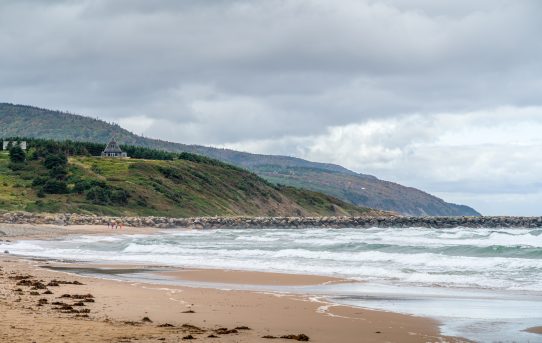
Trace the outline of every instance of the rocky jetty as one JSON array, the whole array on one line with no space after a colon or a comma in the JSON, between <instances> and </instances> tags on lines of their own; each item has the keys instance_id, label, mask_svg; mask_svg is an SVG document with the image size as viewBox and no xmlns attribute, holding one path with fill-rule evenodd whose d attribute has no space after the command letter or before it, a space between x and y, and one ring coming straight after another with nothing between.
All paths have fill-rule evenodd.
<instances>
[{"instance_id":1,"label":"rocky jetty","mask_svg":"<svg viewBox=\"0 0 542 343\"><path fill-rule=\"evenodd\" d=\"M128 227L144 227L169 228L184 227L198 229L223 228L299 228L322 227L338 228L403 227L446 228L457 227L479 227L491 228L516 227L535 228L542 227L542 217L481 216L477 217L410 217L402 216L372 217L368 216L358 217L208 217L186 218L152 217L116 217L70 214L39 214L24 212L13 212L0 215L0 223L13 224L31 224L76 225L106 225L112 221L121 223Z\"/></svg>"}]
</instances>

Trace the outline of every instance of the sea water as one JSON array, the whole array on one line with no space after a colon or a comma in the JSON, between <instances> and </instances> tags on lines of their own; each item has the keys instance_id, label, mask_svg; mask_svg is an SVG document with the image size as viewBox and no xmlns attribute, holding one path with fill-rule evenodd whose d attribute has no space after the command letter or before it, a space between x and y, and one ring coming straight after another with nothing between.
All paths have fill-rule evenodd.
<instances>
[{"instance_id":1,"label":"sea water","mask_svg":"<svg viewBox=\"0 0 542 343\"><path fill-rule=\"evenodd\" d=\"M528 327L542 325L542 229L478 229L458 227L451 229L401 228L337 229L230 229L208 230L168 230L152 235L84 236L46 241L20 241L2 248L19 255L100 262L118 262L156 264L174 266L236 269L324 275L344 277L363 282L312 287L289 287L287 291L304 292L322 295L337 303L431 317L442 321L443 334L460 336L481 341L510 341L533 342L542 341L542 336L523 332Z\"/></svg>"}]
</instances>

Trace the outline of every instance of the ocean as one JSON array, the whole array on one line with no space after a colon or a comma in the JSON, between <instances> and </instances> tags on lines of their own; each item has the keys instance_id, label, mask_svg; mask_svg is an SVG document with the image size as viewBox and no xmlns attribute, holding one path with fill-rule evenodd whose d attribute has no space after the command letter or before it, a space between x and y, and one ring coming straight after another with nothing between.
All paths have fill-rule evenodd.
<instances>
[{"instance_id":1,"label":"ocean","mask_svg":"<svg viewBox=\"0 0 542 343\"><path fill-rule=\"evenodd\" d=\"M250 270L324 275L344 277L361 282L307 287L276 287L265 290L307 293L323 296L336 303L431 317L441 321L443 334L460 336L479 341L502 341L531 342L542 341L542 336L521 331L529 327L542 325L542 230L525 228L509 229L478 229L458 227L451 229L401 228L337 229L261 229L167 230L151 235L85 236L63 238L49 241L27 240L0 247L18 255L107 263L111 262L140 263L172 266Z\"/></svg>"}]
</instances>

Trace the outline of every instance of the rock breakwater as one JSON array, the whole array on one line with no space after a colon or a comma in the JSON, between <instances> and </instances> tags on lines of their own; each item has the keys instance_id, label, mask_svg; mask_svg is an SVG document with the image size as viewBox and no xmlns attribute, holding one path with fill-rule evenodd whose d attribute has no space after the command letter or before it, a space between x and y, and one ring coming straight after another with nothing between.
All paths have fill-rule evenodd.
<instances>
[{"instance_id":1,"label":"rock breakwater","mask_svg":"<svg viewBox=\"0 0 542 343\"><path fill-rule=\"evenodd\" d=\"M542 228L542 217L483 216L479 217L406 217L402 216L372 217L367 216L361 217L207 217L185 218L153 217L117 217L69 214L39 214L24 212L11 212L0 215L0 223L13 224L26 224L41 225L45 224L60 225L106 225L112 221L119 222L128 227L144 227L167 228L185 227L199 229L222 228L305 228L315 227L348 228L355 227L363 228L376 227L414 227L437 228L465 227L496 228L509 227Z\"/></svg>"}]
</instances>

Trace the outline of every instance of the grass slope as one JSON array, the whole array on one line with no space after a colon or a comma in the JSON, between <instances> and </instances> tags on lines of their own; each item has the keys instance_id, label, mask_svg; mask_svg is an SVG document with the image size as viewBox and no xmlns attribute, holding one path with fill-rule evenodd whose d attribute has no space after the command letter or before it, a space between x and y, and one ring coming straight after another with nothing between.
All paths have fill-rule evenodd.
<instances>
[{"instance_id":1,"label":"grass slope","mask_svg":"<svg viewBox=\"0 0 542 343\"><path fill-rule=\"evenodd\" d=\"M366 177L310 168L283 168L277 169L274 165L271 169L264 166L256 168L255 172L262 177L271 182L287 185L294 187L309 189L324 193L357 205L413 215L431 215L460 216L464 215L479 216L478 212L467 206L452 204L414 188L407 187L394 183Z\"/></svg>"},{"instance_id":2,"label":"grass slope","mask_svg":"<svg viewBox=\"0 0 542 343\"><path fill-rule=\"evenodd\" d=\"M129 195L127 203L120 205L94 203L81 194L76 193L62 194L48 194L43 198L38 197L37 190L32 185L32 179L48 172L39 161L28 161L23 169L14 171L9 168L9 156L4 151L0 155L0 211L24 210L34 212L65 212L116 215L149 215L178 217L201 216L231 216L240 215L263 216L298 216L359 215L378 214L380 212L354 206L324 194L288 187L280 187L274 186L252 173L225 165L214 165L184 160L165 161L134 159L106 159L94 157L70 157L68 164L68 182L72 188L71 180L93 180L103 182L112 187L125 190Z\"/></svg>"}]
</instances>

